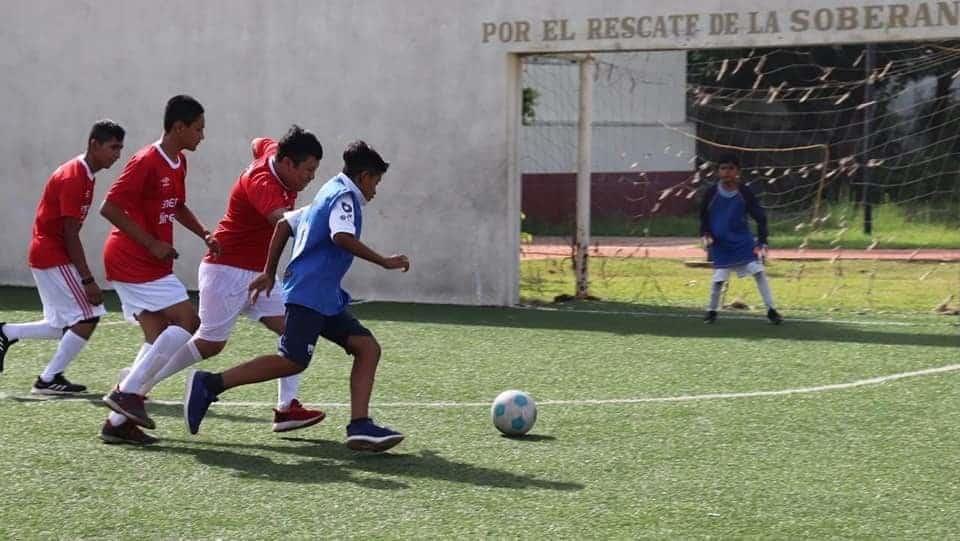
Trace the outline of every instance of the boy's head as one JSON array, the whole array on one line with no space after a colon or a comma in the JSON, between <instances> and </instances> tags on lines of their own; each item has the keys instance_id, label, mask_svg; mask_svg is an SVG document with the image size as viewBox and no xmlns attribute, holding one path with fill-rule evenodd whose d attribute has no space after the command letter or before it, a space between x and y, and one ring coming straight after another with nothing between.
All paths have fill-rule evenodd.
<instances>
[{"instance_id":1,"label":"boy's head","mask_svg":"<svg viewBox=\"0 0 960 541\"><path fill-rule=\"evenodd\" d=\"M740 171L740 162L738 157L734 154L727 154L720 157L717 161L717 173L720 180L727 183L738 182Z\"/></svg>"},{"instance_id":2,"label":"boy's head","mask_svg":"<svg viewBox=\"0 0 960 541\"><path fill-rule=\"evenodd\" d=\"M119 124L107 119L96 121L89 133L86 153L87 159L94 170L106 169L110 167L119 159L125 136L125 131Z\"/></svg>"},{"instance_id":3,"label":"boy's head","mask_svg":"<svg viewBox=\"0 0 960 541\"><path fill-rule=\"evenodd\" d=\"M360 189L367 201L371 200L375 197L377 186L389 167L389 163L383 160L379 153L362 140L358 140L349 144L343 154L344 166L343 173L351 179Z\"/></svg>"},{"instance_id":4,"label":"boy's head","mask_svg":"<svg viewBox=\"0 0 960 541\"><path fill-rule=\"evenodd\" d=\"M292 125L286 134L280 139L275 160L276 171L285 185L290 189L298 192L303 190L314 177L323 153L322 146L314 134L296 125Z\"/></svg>"},{"instance_id":5,"label":"boy's head","mask_svg":"<svg viewBox=\"0 0 960 541\"><path fill-rule=\"evenodd\" d=\"M166 105L164 116L164 133L172 137L174 141L180 148L195 151L200 142L204 139L204 131L205 123L203 106L193 97L186 95L178 95L169 99Z\"/></svg>"}]
</instances>

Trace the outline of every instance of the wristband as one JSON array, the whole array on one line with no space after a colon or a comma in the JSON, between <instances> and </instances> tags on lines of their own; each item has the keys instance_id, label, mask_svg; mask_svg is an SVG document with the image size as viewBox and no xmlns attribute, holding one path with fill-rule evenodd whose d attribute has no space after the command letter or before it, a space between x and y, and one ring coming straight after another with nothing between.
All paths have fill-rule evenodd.
<instances>
[{"instance_id":1,"label":"wristband","mask_svg":"<svg viewBox=\"0 0 960 541\"><path fill-rule=\"evenodd\" d=\"M85 278L81 279L81 284L83 285L87 285L91 284L95 282L95 280L92 276Z\"/></svg>"}]
</instances>

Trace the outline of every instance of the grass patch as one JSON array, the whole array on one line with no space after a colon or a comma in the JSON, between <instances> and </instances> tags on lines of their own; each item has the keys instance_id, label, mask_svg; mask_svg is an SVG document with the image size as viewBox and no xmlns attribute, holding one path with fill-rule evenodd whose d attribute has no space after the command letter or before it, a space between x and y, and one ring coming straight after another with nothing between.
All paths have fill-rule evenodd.
<instances>
[{"instance_id":1,"label":"grass patch","mask_svg":"<svg viewBox=\"0 0 960 541\"><path fill-rule=\"evenodd\" d=\"M862 208L851 204L833 204L823 211L823 220L814 227L806 223L799 227L801 220L784 220L771 213L770 246L777 248L796 248L802 245L811 248L833 248L838 246L850 249L863 249L875 244L879 248L899 249L954 248L960 247L960 209L935 209L931 207L906 208L892 204L876 205L873 211L873 235L863 234ZM596 236L663 237L697 237L699 229L699 218L694 215L681 216L657 216L636 218L628 216L593 216L591 234ZM528 217L523 223L523 230L535 236L572 236L574 231L573 224L548 224Z\"/></svg>"},{"instance_id":2,"label":"grass patch","mask_svg":"<svg viewBox=\"0 0 960 541\"><path fill-rule=\"evenodd\" d=\"M356 315L375 332L384 349L375 397L374 416L408 433L406 441L387 456L355 455L342 445L348 409L329 405L327 420L313 428L280 436L268 431L276 385L272 382L230 390L213 407L199 437L186 435L178 406L148 404L163 442L149 449L106 446L95 438L107 412L97 398L111 387L115 371L130 361L139 345L139 332L112 312L68 374L92 388L88 400L29 400L29 384L55 349L54 341L22 341L12 347L0 385L0 441L5 441L0 469L0 538L276 539L469 538L950 538L960 527L952 502L958 486L952 475L960 436L953 425L960 414L960 378L954 372L832 392L723 400L594 404L543 404L531 438L501 438L490 424L488 406L388 406L395 402L487 402L505 388L524 388L540 401L633 398L786 389L852 381L945 365L957 348L956 329L941 319L916 317L872 325L796 320L780 328L755 320L726 320L704 327L690 310L663 307L657 316L646 315L371 303L355 307ZM339 348L320 343L299 395L306 402L345 402L350 365ZM275 336L242 319L226 351L202 366L216 370L275 348ZM26 321L40 317L29 296L4 289L0 320ZM177 375L150 394L160 401L181 398L183 375ZM588 307L613 312L629 307L595 302ZM237 406L236 401L262 402L261 406Z\"/></svg>"},{"instance_id":3,"label":"grass patch","mask_svg":"<svg viewBox=\"0 0 960 541\"><path fill-rule=\"evenodd\" d=\"M960 263L918 263L838 260L834 261L772 261L767 268L774 296L779 306L787 311L796 310L857 312L929 313L952 295L951 306L960 306ZM682 261L662 259L632 258L591 258L591 294L607 301L654 306L703 307L708 299L712 269L686 266ZM574 277L569 259L523 261L521 265L521 297L527 301L550 302L558 295L571 294L574 290ZM763 308L753 280L733 278L724 300L739 298L758 310Z\"/></svg>"}]
</instances>

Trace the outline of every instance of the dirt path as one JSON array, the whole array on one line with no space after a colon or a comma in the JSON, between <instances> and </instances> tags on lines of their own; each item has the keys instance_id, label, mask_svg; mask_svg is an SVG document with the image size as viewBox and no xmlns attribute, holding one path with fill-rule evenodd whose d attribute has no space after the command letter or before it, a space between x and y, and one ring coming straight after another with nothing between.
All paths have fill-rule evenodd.
<instances>
[{"instance_id":1,"label":"dirt path","mask_svg":"<svg viewBox=\"0 0 960 541\"><path fill-rule=\"evenodd\" d=\"M666 238L650 237L646 238L626 237L594 237L589 252L591 256L612 257L641 257L704 260L704 252L699 245L699 239L671 237ZM835 249L771 249L769 255L771 259L788 260L830 260L836 258L843 259L960 262L960 249L937 249L903 250L889 249L855 250L839 248ZM563 237L535 237L535 243L521 246L521 259L546 259L571 257L570 239Z\"/></svg>"}]
</instances>

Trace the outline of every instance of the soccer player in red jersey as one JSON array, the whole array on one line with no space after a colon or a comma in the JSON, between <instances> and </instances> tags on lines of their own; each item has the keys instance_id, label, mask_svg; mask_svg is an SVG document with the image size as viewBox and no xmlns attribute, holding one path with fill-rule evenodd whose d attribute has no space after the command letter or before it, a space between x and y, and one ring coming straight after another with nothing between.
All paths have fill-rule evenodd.
<instances>
[{"instance_id":1,"label":"soccer player in red jersey","mask_svg":"<svg viewBox=\"0 0 960 541\"><path fill-rule=\"evenodd\" d=\"M177 95L167 101L164 117L164 134L160 140L143 148L134 155L109 190L100 213L114 225L104 245L104 260L107 279L111 281L121 301L124 317L141 325L145 342L127 377L102 400L114 411L101 428L101 439L111 443L153 443L156 439L141 431L136 425L151 429L156 426L146 413L141 389L190 338L199 325L197 310L188 298L186 288L173 273L173 260L179 256L173 245L173 223L174 219L202 239L215 254L220 249L216 240L186 205L185 181L187 165L183 150L195 151L204 137L204 108L191 96Z\"/></svg>"},{"instance_id":2,"label":"soccer player in red jersey","mask_svg":"<svg viewBox=\"0 0 960 541\"><path fill-rule=\"evenodd\" d=\"M71 383L62 374L84 347L94 332L100 317L106 313L102 303L102 293L89 268L79 234L92 202L96 172L111 167L121 155L125 133L124 129L110 120L101 120L94 124L89 134L86 153L72 159L57 168L47 182L37 209L28 256L28 261L43 305L44 319L36 322L19 324L0 323L0 371L3 371L4 358L11 345L21 339L60 339L57 351L33 385L31 392L35 394L56 395L78 393L86 390L85 386Z\"/></svg>"},{"instance_id":3,"label":"soccer player in red jersey","mask_svg":"<svg viewBox=\"0 0 960 541\"><path fill-rule=\"evenodd\" d=\"M250 283L263 270L275 224L294 207L297 196L313 179L323 153L322 147L315 135L295 125L278 142L265 138L257 138L250 144L254 159L237 180L231 191L226 212L213 234L220 246L220 253L209 252L200 266L198 274L201 326L188 343L177 351L146 387L146 392L162 380L199 361L217 355L225 346L238 317L242 314L280 335L284 332L285 308L283 295L263 296L251 302L247 294ZM304 408L296 398L300 375L279 379L279 396L272 430L280 432L311 426L323 420L324 412Z\"/></svg>"}]
</instances>

